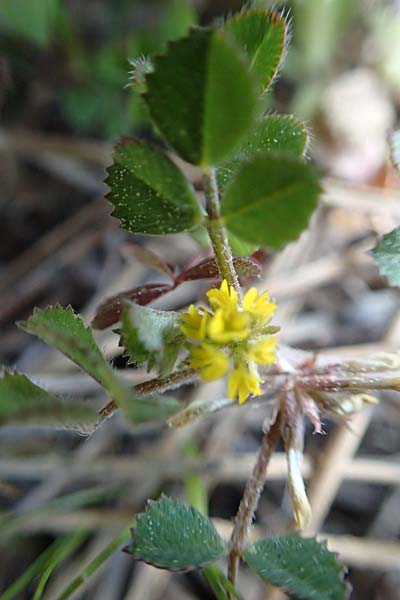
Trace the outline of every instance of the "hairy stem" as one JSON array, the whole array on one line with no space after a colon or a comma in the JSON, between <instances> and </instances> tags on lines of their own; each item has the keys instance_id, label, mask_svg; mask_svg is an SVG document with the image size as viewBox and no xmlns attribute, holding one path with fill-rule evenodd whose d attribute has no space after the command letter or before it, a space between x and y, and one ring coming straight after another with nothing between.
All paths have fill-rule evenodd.
<instances>
[{"instance_id":1,"label":"hairy stem","mask_svg":"<svg viewBox=\"0 0 400 600\"><path fill-rule=\"evenodd\" d=\"M213 248L222 279L226 279L227 283L234 288L241 298L241 290L237 274L234 266L232 253L228 242L226 230L221 219L219 198L215 170L211 169L210 171L204 173L203 182L206 199L206 208L208 216L207 228Z\"/></svg>"},{"instance_id":2,"label":"hairy stem","mask_svg":"<svg viewBox=\"0 0 400 600\"><path fill-rule=\"evenodd\" d=\"M270 428L264 435L252 474L246 484L243 496L241 500L237 514L235 518L234 526L231 538L231 549L229 557L228 570L228 577L232 584L235 585L241 551L246 543L254 515L257 509L262 490L265 482L267 466L279 440L281 428L281 412L279 411L275 421Z\"/></svg>"},{"instance_id":3,"label":"hairy stem","mask_svg":"<svg viewBox=\"0 0 400 600\"><path fill-rule=\"evenodd\" d=\"M169 390L175 389L182 385L191 383L199 379L199 373L194 369L190 368L186 368L179 371L174 372L164 377L157 378L137 384L133 389L139 397L144 396L150 396L157 393L163 393ZM99 412L100 419L97 426L102 424L106 419L113 415L118 408L118 404L112 399L108 404L103 407Z\"/></svg>"}]
</instances>

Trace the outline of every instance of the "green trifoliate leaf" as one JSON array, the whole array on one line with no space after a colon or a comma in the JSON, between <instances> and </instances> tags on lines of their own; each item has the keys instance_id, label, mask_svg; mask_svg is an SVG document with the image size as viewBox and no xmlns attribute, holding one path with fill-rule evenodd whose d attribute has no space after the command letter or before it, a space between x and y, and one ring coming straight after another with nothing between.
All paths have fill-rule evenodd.
<instances>
[{"instance_id":1,"label":"green trifoliate leaf","mask_svg":"<svg viewBox=\"0 0 400 600\"><path fill-rule=\"evenodd\" d=\"M378 265L380 273L385 276L386 276L390 284L394 286L400 286L400 226L389 233L381 237L372 251L372 253Z\"/></svg>"},{"instance_id":2,"label":"green trifoliate leaf","mask_svg":"<svg viewBox=\"0 0 400 600\"><path fill-rule=\"evenodd\" d=\"M179 170L163 151L145 142L133 138L123 140L116 146L112 166L108 168L108 175L106 182L110 189L107 199L114 207L113 216L119 219L122 227L128 231L149 234L163 234L174 233L190 229L198 225L202 218L202 213L193 191L191 187Z\"/></svg>"},{"instance_id":3,"label":"green trifoliate leaf","mask_svg":"<svg viewBox=\"0 0 400 600\"><path fill-rule=\"evenodd\" d=\"M248 160L256 154L260 152L273 152L285 154L294 158L303 158L306 151L308 143L308 134L304 123L292 115L286 115L273 114L264 117L257 121L246 137L245 141L240 150L238 157L242 160Z\"/></svg>"},{"instance_id":4,"label":"green trifoliate leaf","mask_svg":"<svg viewBox=\"0 0 400 600\"><path fill-rule=\"evenodd\" d=\"M399 171L400 171L400 130L396 130L398 131L393 132L391 136L390 137L390 151L393 164L396 166Z\"/></svg>"},{"instance_id":5,"label":"green trifoliate leaf","mask_svg":"<svg viewBox=\"0 0 400 600\"><path fill-rule=\"evenodd\" d=\"M64 402L54 395L39 387L24 375L16 372L11 373L6 371L0 379L0 424L24 424L39 425L64 426L71 425L84 427L95 423L98 419L97 411L87 403L74 401Z\"/></svg>"},{"instance_id":6,"label":"green trifoliate leaf","mask_svg":"<svg viewBox=\"0 0 400 600\"><path fill-rule=\"evenodd\" d=\"M217 174L219 187L224 189L237 172L243 161L249 161L258 154L263 153L274 152L286 155L293 158L303 158L307 149L308 139L308 134L305 125L299 120L291 115L269 115L258 120L254 125L246 137L240 148L232 159L227 161L218 168Z\"/></svg>"},{"instance_id":7,"label":"green trifoliate leaf","mask_svg":"<svg viewBox=\"0 0 400 600\"><path fill-rule=\"evenodd\" d=\"M154 70L146 77L147 91L144 96L154 123L166 140L183 159L193 164L205 167L219 163L235 148L251 125L256 101L253 78L249 72L240 52L222 32L206 29L193 29L186 38L170 43L165 54L154 58L153 62Z\"/></svg>"},{"instance_id":8,"label":"green trifoliate leaf","mask_svg":"<svg viewBox=\"0 0 400 600\"><path fill-rule=\"evenodd\" d=\"M45 310L36 309L33 314L27 321L18 323L20 327L29 333L37 336L45 342L59 350L90 375L101 385L116 402L122 406L135 402L136 398L126 385L119 378L117 374L107 361L100 350L93 336L91 329L85 326L81 317L75 314L71 307L65 309L56 305Z\"/></svg>"},{"instance_id":9,"label":"green trifoliate leaf","mask_svg":"<svg viewBox=\"0 0 400 600\"><path fill-rule=\"evenodd\" d=\"M307 226L310 216L316 207L320 188L317 175L311 166L302 162L288 158L284 155L269 155L257 157L241 167L236 176L227 189L222 202L222 215L229 231L245 241L269 248L280 248L289 242L296 239Z\"/></svg>"},{"instance_id":10,"label":"green trifoliate leaf","mask_svg":"<svg viewBox=\"0 0 400 600\"><path fill-rule=\"evenodd\" d=\"M216 561L227 553L227 549L211 521L195 509L175 500L162 496L158 501L149 501L146 512L138 516L136 527L132 532L133 540L126 550L135 558L157 567L175 571L180 570L187 571L204 567Z\"/></svg>"},{"instance_id":11,"label":"green trifoliate leaf","mask_svg":"<svg viewBox=\"0 0 400 600\"><path fill-rule=\"evenodd\" d=\"M24 330L37 336L50 345L56 348L68 357L101 384L108 393L117 403L130 421L137 423L153 419L155 399L150 399L148 404L144 405L149 399L140 397L121 380L116 372L107 361L101 352L95 341L91 330L85 326L81 318L73 312L71 307L65 309L58 306L41 310L37 309L28 320L19 324ZM173 356L175 347L173 342L169 348L169 352L161 352L157 355L156 348L161 347L161 342L167 341L173 336L172 324L180 319L173 313L165 313L165 318L162 322L164 327L157 331L150 323L150 319L141 315L144 325L137 330L140 334L139 343L148 345L142 347L149 357L153 360L153 364L160 364L160 369L166 369L177 358ZM159 411L160 418L173 414L175 410L170 399L166 399L165 412ZM148 336L144 336L143 330L149 327ZM166 315L172 315L169 319Z\"/></svg>"},{"instance_id":12,"label":"green trifoliate leaf","mask_svg":"<svg viewBox=\"0 0 400 600\"><path fill-rule=\"evenodd\" d=\"M91 329L85 326L81 317L75 313L71 307L63 308L59 305L45 309L35 309L34 313L25 321L19 323L20 327L28 333L35 335L64 354L106 388L112 387L114 376L113 370L104 357L94 339Z\"/></svg>"},{"instance_id":13,"label":"green trifoliate leaf","mask_svg":"<svg viewBox=\"0 0 400 600\"><path fill-rule=\"evenodd\" d=\"M326 545L318 542L313 538L302 538L297 534L292 534L259 541L244 550L242 554L244 560L262 579L286 590L297 598L307 600L345 600L348 596L348 592L344 577L344 568L337 562L335 554L327 550Z\"/></svg>"},{"instance_id":14,"label":"green trifoliate leaf","mask_svg":"<svg viewBox=\"0 0 400 600\"><path fill-rule=\"evenodd\" d=\"M278 71L284 57L287 41L287 23L284 17L271 10L265 10L261 9L251 9L235 15L226 23L224 29L231 33L237 43L243 50L250 60L250 70L255 76L257 80L259 93L263 92L270 85Z\"/></svg>"},{"instance_id":15,"label":"green trifoliate leaf","mask_svg":"<svg viewBox=\"0 0 400 600\"><path fill-rule=\"evenodd\" d=\"M173 368L185 339L179 328L181 321L181 315L172 311L161 311L131 303L127 303L123 312L121 335L121 345L124 347L130 363L147 364L148 369L158 368L161 374L169 373Z\"/></svg>"}]
</instances>

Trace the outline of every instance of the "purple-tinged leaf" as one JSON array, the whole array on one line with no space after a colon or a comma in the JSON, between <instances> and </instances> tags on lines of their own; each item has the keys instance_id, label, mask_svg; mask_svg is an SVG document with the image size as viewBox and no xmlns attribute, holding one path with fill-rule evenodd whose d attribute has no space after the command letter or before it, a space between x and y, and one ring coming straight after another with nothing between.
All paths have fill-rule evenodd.
<instances>
[{"instance_id":1,"label":"purple-tinged leaf","mask_svg":"<svg viewBox=\"0 0 400 600\"><path fill-rule=\"evenodd\" d=\"M183 271L177 278L177 283L202 279L220 279L220 274L216 260L213 258L207 258L192 266ZM261 268L258 262L249 257L234 257L234 265L239 276L248 278L257 276L260 274Z\"/></svg>"},{"instance_id":2,"label":"purple-tinged leaf","mask_svg":"<svg viewBox=\"0 0 400 600\"><path fill-rule=\"evenodd\" d=\"M128 300L142 306L146 305L172 290L173 286L165 284L146 284L116 295L108 299L100 305L91 323L93 328L100 330L105 329L115 324L120 320L124 304Z\"/></svg>"}]
</instances>

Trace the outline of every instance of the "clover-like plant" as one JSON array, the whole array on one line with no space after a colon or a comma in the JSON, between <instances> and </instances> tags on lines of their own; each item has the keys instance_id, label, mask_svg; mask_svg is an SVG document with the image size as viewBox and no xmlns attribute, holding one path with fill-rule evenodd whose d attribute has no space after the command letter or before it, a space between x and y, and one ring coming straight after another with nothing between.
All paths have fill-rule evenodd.
<instances>
[{"instance_id":1,"label":"clover-like plant","mask_svg":"<svg viewBox=\"0 0 400 600\"><path fill-rule=\"evenodd\" d=\"M281 66L288 40L288 25L283 15L251 6L214 27L192 29L187 37L170 43L163 54L134 62L134 80L148 110L158 141L154 143L131 137L118 141L106 181L110 191L107 197L122 228L133 233L160 235L187 232L194 235L208 234L213 255L190 262L181 272L147 250L133 244L127 249L139 260L162 273L169 282L142 285L107 299L98 309L91 326L97 330L115 326L128 363L144 366L157 376L130 387L101 353L91 330L71 308L52 307L37 311L20 326L59 350L100 383L111 399L98 415L87 403L65 403L39 387L22 374L6 372L0 382L0 416L3 422L71 422L91 432L119 409L132 424L163 417L174 428L240 402L244 411L250 403L267 401L274 410L236 516L230 543L223 541L208 518L194 508L166 497L150 502L145 512L137 517L132 540L126 549L133 557L169 570L202 569L218 598L239 598L235 586L240 558L264 580L284 588L299 599L340 600L348 596L343 569L325 545L295 533L247 544L248 534L261 493L270 456L282 437L287 455L289 488L298 530L310 524L311 511L301 473L303 415L309 417L317 433L321 431L320 413L345 418L375 399L370 390L399 389L398 355L381 355L358 361L320 364L309 352L296 357L279 342L279 327L271 322L277 308L267 292L248 286L259 274L266 252L281 250L304 231L317 204L321 186L315 169L305 158L309 137L304 124L291 115L264 114L264 100ZM181 312L154 310L148 304L189 281L209 279L211 284L206 301ZM209 398L184 405L163 393L199 380L208 381L227 377L226 394L221 398ZM228 579L213 564L226 556L228 560Z\"/></svg>"}]
</instances>

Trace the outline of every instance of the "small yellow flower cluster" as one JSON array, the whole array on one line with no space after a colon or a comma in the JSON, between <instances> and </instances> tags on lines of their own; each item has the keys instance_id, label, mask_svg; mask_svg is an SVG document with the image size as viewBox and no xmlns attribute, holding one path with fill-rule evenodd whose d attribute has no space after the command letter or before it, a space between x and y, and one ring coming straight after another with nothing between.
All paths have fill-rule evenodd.
<instances>
[{"instance_id":1,"label":"small yellow flower cluster","mask_svg":"<svg viewBox=\"0 0 400 600\"><path fill-rule=\"evenodd\" d=\"M259 375L257 365L267 365L276 361L276 338L271 337L268 324L277 307L270 300L267 291L260 295L255 288L248 289L240 306L237 292L224 279L219 289L212 289L207 294L211 311L191 305L187 313L183 314L181 329L185 336L190 339L189 350L191 355L190 366L199 369L201 378L205 381L211 381L226 376L233 362L233 368L229 376L227 389L230 399L238 397L241 404L245 402L250 394L261 395L260 385L262 381Z\"/></svg>"}]
</instances>

